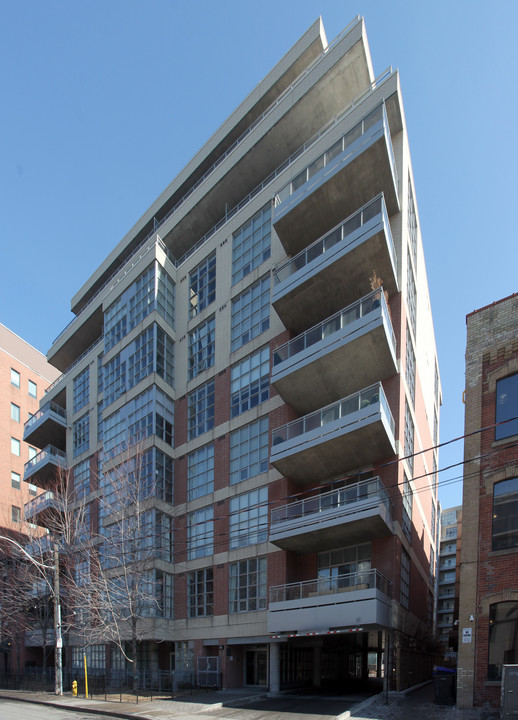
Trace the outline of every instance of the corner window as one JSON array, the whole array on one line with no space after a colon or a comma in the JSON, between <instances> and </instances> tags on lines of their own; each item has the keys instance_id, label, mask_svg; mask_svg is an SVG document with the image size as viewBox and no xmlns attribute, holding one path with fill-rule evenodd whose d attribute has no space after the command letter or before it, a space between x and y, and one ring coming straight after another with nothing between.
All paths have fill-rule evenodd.
<instances>
[{"instance_id":1,"label":"corner window","mask_svg":"<svg viewBox=\"0 0 518 720\"><path fill-rule=\"evenodd\" d=\"M495 429L495 439L499 440L518 434L518 373L512 375L497 381L496 388L496 414L495 421L497 425ZM498 423L504 423L499 426Z\"/></svg>"},{"instance_id":2,"label":"corner window","mask_svg":"<svg viewBox=\"0 0 518 720\"><path fill-rule=\"evenodd\" d=\"M492 545L492 550L503 550L518 547L518 478L513 478L496 483L493 488L493 512Z\"/></svg>"}]
</instances>

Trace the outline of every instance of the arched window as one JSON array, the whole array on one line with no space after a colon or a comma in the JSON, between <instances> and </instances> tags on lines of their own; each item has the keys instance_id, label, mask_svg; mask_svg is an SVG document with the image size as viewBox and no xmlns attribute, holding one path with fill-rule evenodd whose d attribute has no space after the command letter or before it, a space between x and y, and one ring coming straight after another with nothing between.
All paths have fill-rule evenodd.
<instances>
[{"instance_id":1,"label":"arched window","mask_svg":"<svg viewBox=\"0 0 518 720\"><path fill-rule=\"evenodd\" d=\"M488 664L488 680L500 680L502 673L502 664L518 664L518 602L508 601L491 605L489 611L489 641Z\"/></svg>"}]
</instances>

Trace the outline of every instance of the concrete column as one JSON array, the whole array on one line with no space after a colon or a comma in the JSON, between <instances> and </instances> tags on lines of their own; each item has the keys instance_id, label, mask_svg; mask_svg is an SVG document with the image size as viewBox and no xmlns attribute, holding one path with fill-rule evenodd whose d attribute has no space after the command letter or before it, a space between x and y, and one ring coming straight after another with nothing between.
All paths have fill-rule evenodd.
<instances>
[{"instance_id":1,"label":"concrete column","mask_svg":"<svg viewBox=\"0 0 518 720\"><path fill-rule=\"evenodd\" d=\"M279 693L280 689L280 644L275 642L269 644L269 693Z\"/></svg>"},{"instance_id":2,"label":"concrete column","mask_svg":"<svg viewBox=\"0 0 518 720\"><path fill-rule=\"evenodd\" d=\"M322 647L318 646L313 648L313 670L312 679L314 687L321 687L321 665Z\"/></svg>"}]
</instances>

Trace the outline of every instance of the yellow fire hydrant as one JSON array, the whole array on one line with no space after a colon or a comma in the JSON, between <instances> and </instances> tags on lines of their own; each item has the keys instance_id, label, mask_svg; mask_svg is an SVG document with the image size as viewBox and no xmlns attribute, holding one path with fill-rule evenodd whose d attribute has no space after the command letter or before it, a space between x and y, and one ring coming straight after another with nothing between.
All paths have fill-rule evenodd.
<instances>
[{"instance_id":1,"label":"yellow fire hydrant","mask_svg":"<svg viewBox=\"0 0 518 720\"><path fill-rule=\"evenodd\" d=\"M72 693L74 697L77 697L77 682L75 679L72 683Z\"/></svg>"}]
</instances>

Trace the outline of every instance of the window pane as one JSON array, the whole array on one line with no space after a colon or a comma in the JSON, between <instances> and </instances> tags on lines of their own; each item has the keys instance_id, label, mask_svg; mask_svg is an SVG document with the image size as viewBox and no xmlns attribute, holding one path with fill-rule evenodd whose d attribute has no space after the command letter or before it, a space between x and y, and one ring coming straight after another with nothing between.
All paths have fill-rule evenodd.
<instances>
[{"instance_id":1,"label":"window pane","mask_svg":"<svg viewBox=\"0 0 518 720\"><path fill-rule=\"evenodd\" d=\"M19 440L15 438L11 438L11 453L17 456L20 456L20 442Z\"/></svg>"},{"instance_id":2,"label":"window pane","mask_svg":"<svg viewBox=\"0 0 518 720\"><path fill-rule=\"evenodd\" d=\"M496 423L505 423L495 428L495 439L497 440L506 438L518 434L518 373L497 381L496 387Z\"/></svg>"},{"instance_id":3,"label":"window pane","mask_svg":"<svg viewBox=\"0 0 518 720\"><path fill-rule=\"evenodd\" d=\"M28 394L32 397L36 398L37 396L37 384L30 380L28 380Z\"/></svg>"},{"instance_id":4,"label":"window pane","mask_svg":"<svg viewBox=\"0 0 518 720\"><path fill-rule=\"evenodd\" d=\"M493 538L492 547L493 550L503 550L518 546L518 477L495 483L493 490L493 523L492 534Z\"/></svg>"},{"instance_id":5,"label":"window pane","mask_svg":"<svg viewBox=\"0 0 518 720\"><path fill-rule=\"evenodd\" d=\"M13 403L11 403L11 419L16 422L20 422L20 407Z\"/></svg>"},{"instance_id":6,"label":"window pane","mask_svg":"<svg viewBox=\"0 0 518 720\"><path fill-rule=\"evenodd\" d=\"M18 388L20 387L20 374L17 370L11 369L11 384Z\"/></svg>"}]
</instances>

